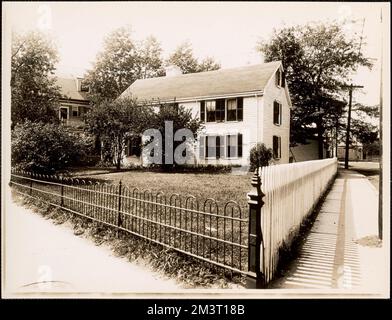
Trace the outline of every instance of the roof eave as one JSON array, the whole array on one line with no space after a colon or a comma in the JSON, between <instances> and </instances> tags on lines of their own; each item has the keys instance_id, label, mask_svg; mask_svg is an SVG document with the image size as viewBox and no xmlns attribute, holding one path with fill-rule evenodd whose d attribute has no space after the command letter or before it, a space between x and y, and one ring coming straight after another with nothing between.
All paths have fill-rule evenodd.
<instances>
[{"instance_id":1,"label":"roof eave","mask_svg":"<svg viewBox=\"0 0 392 320\"><path fill-rule=\"evenodd\" d=\"M163 103L171 103L176 102L178 103L195 102L203 100L218 99L226 98L243 97L256 96L260 96L264 94L263 90L253 90L255 91L239 92L229 93L225 94L213 95L201 96L197 96L182 98L175 98L157 99L159 98L149 100L143 99L145 100L139 100L141 101L150 103L154 104Z\"/></svg>"}]
</instances>

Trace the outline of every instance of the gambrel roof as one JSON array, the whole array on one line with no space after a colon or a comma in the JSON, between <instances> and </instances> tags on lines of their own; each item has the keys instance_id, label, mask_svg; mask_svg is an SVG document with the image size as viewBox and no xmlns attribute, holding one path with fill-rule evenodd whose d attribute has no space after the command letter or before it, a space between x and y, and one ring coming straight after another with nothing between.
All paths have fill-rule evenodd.
<instances>
[{"instance_id":1,"label":"gambrel roof","mask_svg":"<svg viewBox=\"0 0 392 320\"><path fill-rule=\"evenodd\" d=\"M140 101L150 101L158 100L162 102L166 102L175 100L180 102L185 101L198 100L217 97L221 96L255 94L262 94L264 89L269 81L278 69L282 65L280 61L273 62L254 65L249 65L241 67L196 73L136 80L129 88L124 91L120 97L130 96L135 97Z\"/></svg>"}]
</instances>

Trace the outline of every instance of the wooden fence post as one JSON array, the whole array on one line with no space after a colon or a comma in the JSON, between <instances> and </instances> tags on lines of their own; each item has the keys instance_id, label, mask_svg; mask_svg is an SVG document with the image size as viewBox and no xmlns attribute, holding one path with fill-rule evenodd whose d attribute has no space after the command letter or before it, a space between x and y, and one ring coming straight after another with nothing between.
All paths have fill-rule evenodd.
<instances>
[{"instance_id":1,"label":"wooden fence post","mask_svg":"<svg viewBox=\"0 0 392 320\"><path fill-rule=\"evenodd\" d=\"M122 182L120 179L119 185L118 202L118 213L117 226L120 227L122 226L121 211L121 207L122 189ZM119 237L119 229L117 229L117 237Z\"/></svg>"},{"instance_id":2,"label":"wooden fence post","mask_svg":"<svg viewBox=\"0 0 392 320\"><path fill-rule=\"evenodd\" d=\"M257 167L251 181L252 189L248 194L249 200L248 199L249 209L249 220L248 243L248 270L246 283L246 287L251 289L262 288L265 286L265 278L261 268L261 262L264 262L262 243L261 216L261 209L264 203L262 199L264 195L261 189L261 179Z\"/></svg>"}]
</instances>

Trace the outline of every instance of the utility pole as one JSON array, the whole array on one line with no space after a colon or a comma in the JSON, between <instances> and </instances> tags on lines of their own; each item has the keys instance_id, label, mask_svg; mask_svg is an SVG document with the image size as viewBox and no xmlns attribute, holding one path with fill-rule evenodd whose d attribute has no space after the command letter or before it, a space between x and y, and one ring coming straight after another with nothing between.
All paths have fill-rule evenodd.
<instances>
[{"instance_id":1,"label":"utility pole","mask_svg":"<svg viewBox=\"0 0 392 320\"><path fill-rule=\"evenodd\" d=\"M363 86L355 85L351 84L349 87L349 97L348 116L346 133L346 137L345 156L345 164L344 168L347 169L348 169L349 154L349 148L351 124L351 119L352 99L352 93L354 88L363 88Z\"/></svg>"}]
</instances>

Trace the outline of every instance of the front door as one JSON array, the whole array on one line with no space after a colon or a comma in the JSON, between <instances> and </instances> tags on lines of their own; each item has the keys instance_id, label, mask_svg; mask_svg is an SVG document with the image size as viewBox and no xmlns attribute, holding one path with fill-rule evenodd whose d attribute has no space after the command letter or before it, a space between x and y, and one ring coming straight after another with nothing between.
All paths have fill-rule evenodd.
<instances>
[{"instance_id":1,"label":"front door","mask_svg":"<svg viewBox=\"0 0 392 320\"><path fill-rule=\"evenodd\" d=\"M61 122L62 123L66 124L69 117L69 111L68 107L60 107L59 113L59 117Z\"/></svg>"}]
</instances>

